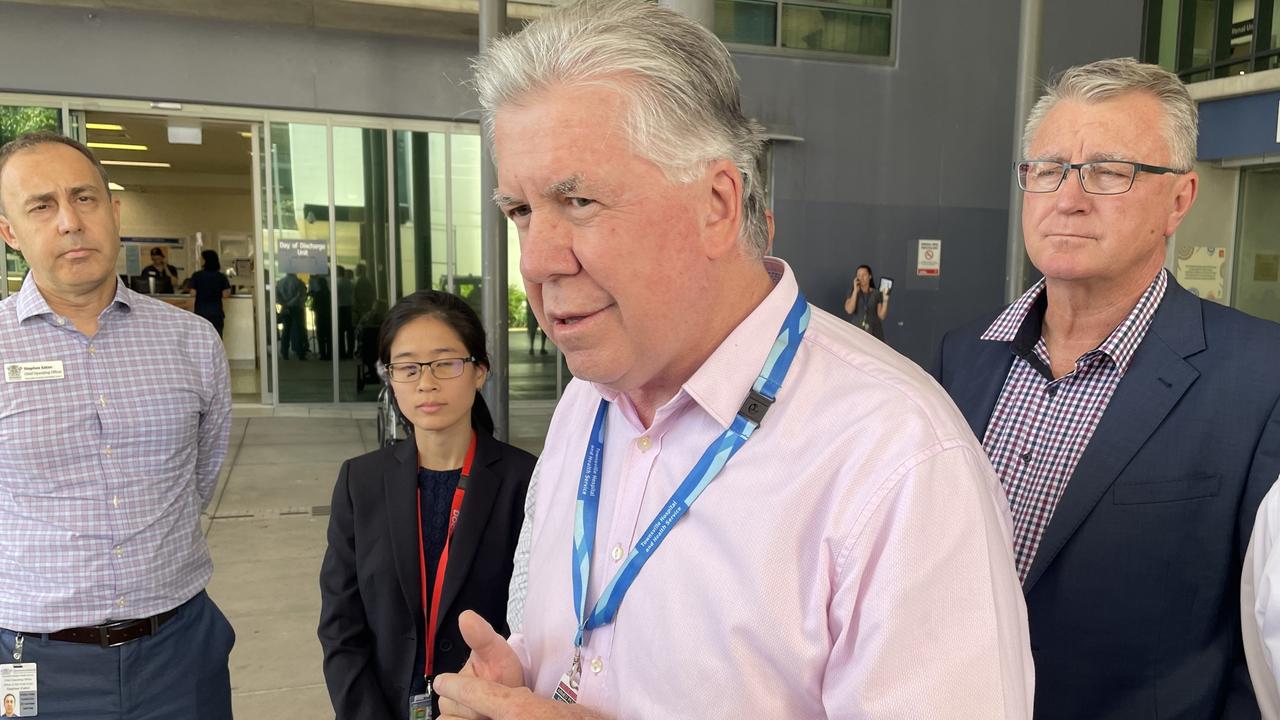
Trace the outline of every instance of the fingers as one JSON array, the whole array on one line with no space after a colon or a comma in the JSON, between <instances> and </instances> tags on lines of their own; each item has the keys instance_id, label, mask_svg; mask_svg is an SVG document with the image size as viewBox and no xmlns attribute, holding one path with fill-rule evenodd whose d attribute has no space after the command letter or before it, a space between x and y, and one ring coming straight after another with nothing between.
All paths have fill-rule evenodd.
<instances>
[{"instance_id":1,"label":"fingers","mask_svg":"<svg viewBox=\"0 0 1280 720\"><path fill-rule=\"evenodd\" d=\"M459 617L459 628L464 640L472 650L472 659L477 663L491 662L502 657L510 650L505 640L481 617L473 611L467 609Z\"/></svg>"},{"instance_id":2,"label":"fingers","mask_svg":"<svg viewBox=\"0 0 1280 720\"><path fill-rule=\"evenodd\" d=\"M486 717L501 720L515 717L516 704L530 693L526 688L511 688L476 677L466 677L456 674L442 674L436 677L433 687L440 696L442 717L455 717L467 720Z\"/></svg>"}]
</instances>

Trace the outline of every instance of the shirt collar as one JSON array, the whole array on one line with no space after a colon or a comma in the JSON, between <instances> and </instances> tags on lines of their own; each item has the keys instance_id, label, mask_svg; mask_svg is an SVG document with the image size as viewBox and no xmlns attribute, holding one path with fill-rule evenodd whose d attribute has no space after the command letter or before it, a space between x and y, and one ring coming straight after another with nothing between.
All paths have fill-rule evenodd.
<instances>
[{"instance_id":1,"label":"shirt collar","mask_svg":"<svg viewBox=\"0 0 1280 720\"><path fill-rule=\"evenodd\" d=\"M658 426L663 419L677 414L691 401L696 403L725 429L731 425L771 350L780 327L795 301L799 289L794 274L784 260L767 256L763 260L764 266L774 283L774 287L761 303L734 329L691 377L683 384L680 392L656 411L653 426ZM600 395L609 402L626 401L621 393L593 383ZM630 402L618 402L625 415Z\"/></svg>"},{"instance_id":2,"label":"shirt collar","mask_svg":"<svg viewBox=\"0 0 1280 720\"><path fill-rule=\"evenodd\" d=\"M1024 357L1041 341L1043 319L1047 304L1045 280L1041 278L1016 301L1003 311L981 336L981 340L1010 342L1014 352ZM1162 268L1147 287L1132 310L1095 350L1108 356L1116 366L1121 376L1125 373L1167 289L1168 273Z\"/></svg>"},{"instance_id":3,"label":"shirt collar","mask_svg":"<svg viewBox=\"0 0 1280 720\"><path fill-rule=\"evenodd\" d=\"M31 317L43 315L59 316L51 308L35 283L33 273L28 272L16 297L17 320L20 323ZM113 301L109 306L118 304L125 310L131 309L132 305L136 300L137 295L124 286L118 276L116 282L116 292Z\"/></svg>"}]
</instances>

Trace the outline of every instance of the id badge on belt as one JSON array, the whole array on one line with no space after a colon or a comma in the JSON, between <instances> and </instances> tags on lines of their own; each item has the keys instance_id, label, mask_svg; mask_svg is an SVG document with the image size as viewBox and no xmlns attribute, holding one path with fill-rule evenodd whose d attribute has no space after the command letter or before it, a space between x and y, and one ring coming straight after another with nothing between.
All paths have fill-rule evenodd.
<instances>
[{"instance_id":1,"label":"id badge on belt","mask_svg":"<svg viewBox=\"0 0 1280 720\"><path fill-rule=\"evenodd\" d=\"M21 663L24 638L20 634L16 638L13 655L15 663L0 664L0 717L36 717L38 713L37 696L37 665L33 662Z\"/></svg>"}]
</instances>

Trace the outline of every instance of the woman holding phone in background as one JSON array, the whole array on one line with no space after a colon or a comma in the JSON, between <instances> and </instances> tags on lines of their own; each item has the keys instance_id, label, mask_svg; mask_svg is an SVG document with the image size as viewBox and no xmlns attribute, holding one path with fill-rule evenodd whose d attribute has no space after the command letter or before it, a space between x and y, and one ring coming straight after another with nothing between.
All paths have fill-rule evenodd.
<instances>
[{"instance_id":1,"label":"woman holding phone in background","mask_svg":"<svg viewBox=\"0 0 1280 720\"><path fill-rule=\"evenodd\" d=\"M508 588L534 456L493 438L493 421L479 392L489 370L484 330L475 312L460 297L424 289L402 299L388 312L379 332L378 353L398 408L413 428L410 439L347 461L340 470L332 500L327 549L320 575L322 605L318 633L324 652L323 671L335 712L340 719L403 720L417 709L434 718L429 680L439 673L460 671L470 652L457 627L460 611L472 609L505 636Z\"/></svg>"},{"instance_id":2,"label":"woman holding phone in background","mask_svg":"<svg viewBox=\"0 0 1280 720\"><path fill-rule=\"evenodd\" d=\"M853 316L853 322L879 340L884 341L883 322L887 316L889 301L889 291L882 292L875 284L874 275L870 266L864 264L857 268L850 292L844 304L844 309L847 315Z\"/></svg>"}]
</instances>

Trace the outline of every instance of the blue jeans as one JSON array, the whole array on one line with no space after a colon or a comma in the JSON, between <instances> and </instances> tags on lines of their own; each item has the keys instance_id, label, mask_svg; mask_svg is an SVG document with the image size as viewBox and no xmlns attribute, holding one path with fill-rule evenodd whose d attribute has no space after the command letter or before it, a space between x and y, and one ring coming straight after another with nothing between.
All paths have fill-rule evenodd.
<instances>
[{"instance_id":1,"label":"blue jeans","mask_svg":"<svg viewBox=\"0 0 1280 720\"><path fill-rule=\"evenodd\" d=\"M21 662L37 662L38 717L44 720L172 720L178 718L197 720L230 720L232 716L228 658L236 637L230 623L203 590L184 605L157 633L110 649L97 645L47 640L38 635L25 635ZM16 634L7 628L0 631L0 662L12 662Z\"/></svg>"}]
</instances>

